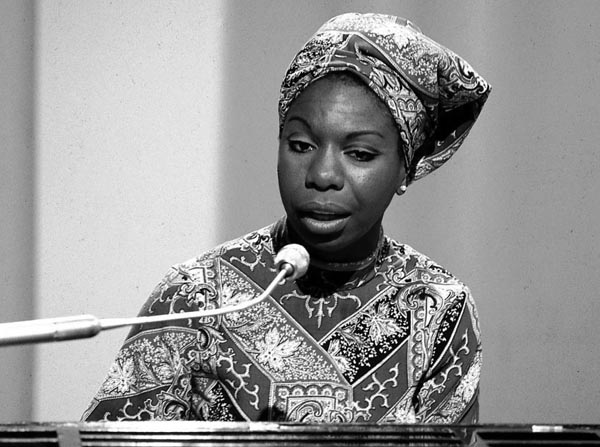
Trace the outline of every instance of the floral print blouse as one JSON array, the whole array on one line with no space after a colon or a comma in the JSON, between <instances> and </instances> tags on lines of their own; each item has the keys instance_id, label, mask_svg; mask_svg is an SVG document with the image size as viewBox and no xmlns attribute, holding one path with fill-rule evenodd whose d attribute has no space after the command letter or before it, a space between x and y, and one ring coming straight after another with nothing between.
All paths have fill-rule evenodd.
<instances>
[{"instance_id":1,"label":"floral print blouse","mask_svg":"<svg viewBox=\"0 0 600 447\"><path fill-rule=\"evenodd\" d=\"M246 421L287 421L311 423L475 423L478 415L478 391L481 363L480 334L475 306L468 288L437 264L415 250L382 235L377 253L368 263L349 270L338 265L312 265L304 277L278 287L265 301L244 310L217 316L133 326L104 381L82 418L88 421L169 420ZM143 306L141 315L179 313L232 305L257 297L275 276L274 255L286 242L285 219L223 245L189 261L172 267Z\"/></svg>"}]
</instances>

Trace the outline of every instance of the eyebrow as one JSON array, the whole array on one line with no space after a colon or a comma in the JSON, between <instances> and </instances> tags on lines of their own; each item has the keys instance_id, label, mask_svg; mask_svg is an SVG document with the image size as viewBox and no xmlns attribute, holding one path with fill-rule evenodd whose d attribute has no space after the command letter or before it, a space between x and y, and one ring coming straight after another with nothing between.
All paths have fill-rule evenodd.
<instances>
[{"instance_id":1,"label":"eyebrow","mask_svg":"<svg viewBox=\"0 0 600 447\"><path fill-rule=\"evenodd\" d=\"M348 140L362 136L367 135L374 135L379 137L385 139L383 135L379 132L375 130L359 130L355 131L349 133L346 137L347 141ZM292 116L288 119L288 123L292 121L298 121L305 125L308 129L312 131L312 128L308 121L303 118L299 116Z\"/></svg>"},{"instance_id":2,"label":"eyebrow","mask_svg":"<svg viewBox=\"0 0 600 447\"><path fill-rule=\"evenodd\" d=\"M379 137L384 140L384 136L379 132L374 130L364 130L362 131L358 131L352 132L347 135L347 139L352 139L360 136L369 135L374 135Z\"/></svg>"},{"instance_id":3,"label":"eyebrow","mask_svg":"<svg viewBox=\"0 0 600 447\"><path fill-rule=\"evenodd\" d=\"M290 116L287 121L288 123L294 121L299 121L307 127L312 130L311 126L310 125L304 118L297 116Z\"/></svg>"}]
</instances>

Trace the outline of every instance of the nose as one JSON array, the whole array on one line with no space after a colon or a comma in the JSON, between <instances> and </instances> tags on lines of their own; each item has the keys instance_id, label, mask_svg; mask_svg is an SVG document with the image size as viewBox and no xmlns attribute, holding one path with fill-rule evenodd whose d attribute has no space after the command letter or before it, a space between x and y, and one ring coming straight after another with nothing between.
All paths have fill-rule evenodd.
<instances>
[{"instance_id":1,"label":"nose","mask_svg":"<svg viewBox=\"0 0 600 447\"><path fill-rule=\"evenodd\" d=\"M306 176L305 185L308 188L315 189L322 191L331 189L336 190L342 190L344 183L343 169L339 156L339 152L333 146L329 145L320 147L314 151L308 169Z\"/></svg>"}]
</instances>

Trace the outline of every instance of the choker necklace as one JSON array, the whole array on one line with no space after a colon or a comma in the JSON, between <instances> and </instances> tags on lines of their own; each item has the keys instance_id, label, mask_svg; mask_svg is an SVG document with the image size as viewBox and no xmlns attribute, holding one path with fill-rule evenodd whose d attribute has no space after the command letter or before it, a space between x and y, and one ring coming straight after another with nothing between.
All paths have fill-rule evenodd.
<instances>
[{"instance_id":1,"label":"choker necklace","mask_svg":"<svg viewBox=\"0 0 600 447\"><path fill-rule=\"evenodd\" d=\"M339 262L325 261L311 256L310 264L315 267L323 270L338 271L359 271L371 267L373 267L380 264L385 251L385 238L381 227L380 231L378 243L374 251L367 257L361 260L348 262Z\"/></svg>"},{"instance_id":2,"label":"choker necklace","mask_svg":"<svg viewBox=\"0 0 600 447\"><path fill-rule=\"evenodd\" d=\"M358 272L370 268L376 268L380 265L387 253L387 246L385 234L380 226L378 243L373 252L368 256L362 260L347 262L335 262L322 260L311 255L310 266L322 270L341 272ZM282 246L290 241L289 239L285 216L279 220L275 226L274 232L277 236L275 240L279 240Z\"/></svg>"},{"instance_id":3,"label":"choker necklace","mask_svg":"<svg viewBox=\"0 0 600 447\"><path fill-rule=\"evenodd\" d=\"M311 256L308 272L304 277L298 279L298 284L303 283L305 287L315 287L319 290L332 290L341 291L354 289L363 285L374 278L389 252L389 239L384 236L383 228L380 227L378 243L373 252L362 260L347 262L333 262L317 259ZM275 250L290 242L285 217L283 217L273 227L272 234Z\"/></svg>"}]
</instances>

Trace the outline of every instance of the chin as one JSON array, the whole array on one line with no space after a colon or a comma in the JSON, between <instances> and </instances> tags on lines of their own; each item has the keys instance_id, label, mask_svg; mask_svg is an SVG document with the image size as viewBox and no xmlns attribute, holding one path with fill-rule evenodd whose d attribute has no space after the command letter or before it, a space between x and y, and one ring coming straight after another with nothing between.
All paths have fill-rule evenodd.
<instances>
[{"instance_id":1,"label":"chin","mask_svg":"<svg viewBox=\"0 0 600 447\"><path fill-rule=\"evenodd\" d=\"M344 234L331 234L327 235L323 235L313 236L305 238L301 237L302 243L312 256L324 261L341 262L348 262L356 260L356 256L353 256L356 247L352 242L348 242L344 237Z\"/></svg>"},{"instance_id":2,"label":"chin","mask_svg":"<svg viewBox=\"0 0 600 447\"><path fill-rule=\"evenodd\" d=\"M345 249L345 244L340 239L344 235L340 234L328 234L324 235L320 234L318 235L302 233L300 237L301 240L308 250L317 253L323 253L325 254L339 251Z\"/></svg>"}]
</instances>

